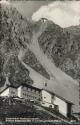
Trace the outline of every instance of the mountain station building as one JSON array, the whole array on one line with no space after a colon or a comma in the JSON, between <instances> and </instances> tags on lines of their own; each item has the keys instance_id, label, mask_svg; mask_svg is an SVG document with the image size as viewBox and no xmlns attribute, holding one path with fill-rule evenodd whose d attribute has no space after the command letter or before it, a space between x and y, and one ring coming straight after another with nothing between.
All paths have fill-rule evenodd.
<instances>
[{"instance_id":1,"label":"mountain station building","mask_svg":"<svg viewBox=\"0 0 80 125\"><path fill-rule=\"evenodd\" d=\"M40 102L40 103L43 107L52 108L59 112L63 115L67 117L69 117L71 115L72 109L72 102L70 102L63 98L57 95L56 94L45 89L41 89L34 87L30 85L24 84L20 85L19 87L15 87L10 85L11 86L7 86L7 88L2 91L0 95L1 96L16 97L18 97L22 99L26 99L27 101L30 100L28 101Z\"/></svg>"}]
</instances>

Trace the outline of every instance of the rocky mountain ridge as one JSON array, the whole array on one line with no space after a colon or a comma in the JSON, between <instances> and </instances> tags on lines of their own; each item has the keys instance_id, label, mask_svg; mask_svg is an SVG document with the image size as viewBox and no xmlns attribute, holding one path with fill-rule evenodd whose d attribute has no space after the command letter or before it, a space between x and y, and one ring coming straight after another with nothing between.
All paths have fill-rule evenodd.
<instances>
[{"instance_id":1,"label":"rocky mountain ridge","mask_svg":"<svg viewBox=\"0 0 80 125\"><path fill-rule=\"evenodd\" d=\"M78 80L79 82L80 80L80 76L79 78L80 70L80 62L79 64L80 60L80 26L73 26L68 28L64 28L64 29L58 26L53 23L49 23L50 21L49 22L48 20L47 27L43 33L39 36L39 41L38 39L39 44L42 49L44 53L45 54L51 59L53 63L63 71L65 72L73 78Z\"/></svg>"}]
</instances>

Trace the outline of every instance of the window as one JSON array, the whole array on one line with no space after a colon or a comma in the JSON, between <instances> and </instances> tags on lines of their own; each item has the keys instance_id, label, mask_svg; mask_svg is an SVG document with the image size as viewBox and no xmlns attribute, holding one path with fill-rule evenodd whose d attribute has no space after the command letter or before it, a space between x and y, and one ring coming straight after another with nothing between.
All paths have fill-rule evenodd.
<instances>
[{"instance_id":1,"label":"window","mask_svg":"<svg viewBox=\"0 0 80 125\"><path fill-rule=\"evenodd\" d=\"M15 94L16 93L12 91L11 94Z\"/></svg>"},{"instance_id":2,"label":"window","mask_svg":"<svg viewBox=\"0 0 80 125\"><path fill-rule=\"evenodd\" d=\"M45 104L43 101L42 104Z\"/></svg>"},{"instance_id":3,"label":"window","mask_svg":"<svg viewBox=\"0 0 80 125\"><path fill-rule=\"evenodd\" d=\"M35 92L36 94L36 89Z\"/></svg>"},{"instance_id":4,"label":"window","mask_svg":"<svg viewBox=\"0 0 80 125\"><path fill-rule=\"evenodd\" d=\"M35 92L38 94L38 91Z\"/></svg>"},{"instance_id":5,"label":"window","mask_svg":"<svg viewBox=\"0 0 80 125\"><path fill-rule=\"evenodd\" d=\"M28 88L28 91L30 91L30 88Z\"/></svg>"},{"instance_id":6,"label":"window","mask_svg":"<svg viewBox=\"0 0 80 125\"><path fill-rule=\"evenodd\" d=\"M24 87L24 91L26 91L26 87Z\"/></svg>"},{"instance_id":7,"label":"window","mask_svg":"<svg viewBox=\"0 0 80 125\"><path fill-rule=\"evenodd\" d=\"M54 95L52 95L52 99L54 99Z\"/></svg>"},{"instance_id":8,"label":"window","mask_svg":"<svg viewBox=\"0 0 80 125\"><path fill-rule=\"evenodd\" d=\"M34 88L33 90L32 88L32 92L35 92Z\"/></svg>"}]
</instances>

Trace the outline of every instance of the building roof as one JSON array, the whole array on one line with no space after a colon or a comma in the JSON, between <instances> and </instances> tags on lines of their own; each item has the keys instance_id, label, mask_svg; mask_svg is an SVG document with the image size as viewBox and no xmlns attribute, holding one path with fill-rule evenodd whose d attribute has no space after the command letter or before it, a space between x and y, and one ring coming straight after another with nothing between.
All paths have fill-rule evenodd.
<instances>
[{"instance_id":1,"label":"building roof","mask_svg":"<svg viewBox=\"0 0 80 125\"><path fill-rule=\"evenodd\" d=\"M8 89L10 87L17 89L17 86L11 85L7 85Z\"/></svg>"},{"instance_id":2,"label":"building roof","mask_svg":"<svg viewBox=\"0 0 80 125\"><path fill-rule=\"evenodd\" d=\"M54 95L64 101L68 103L73 105L73 103L71 101L67 100L64 98L58 95L57 94L46 89L41 89L44 90L53 95Z\"/></svg>"},{"instance_id":3,"label":"building roof","mask_svg":"<svg viewBox=\"0 0 80 125\"><path fill-rule=\"evenodd\" d=\"M30 88L34 89L38 91L41 91L43 89L40 89L31 85L27 84L21 84L18 88L21 86Z\"/></svg>"}]
</instances>

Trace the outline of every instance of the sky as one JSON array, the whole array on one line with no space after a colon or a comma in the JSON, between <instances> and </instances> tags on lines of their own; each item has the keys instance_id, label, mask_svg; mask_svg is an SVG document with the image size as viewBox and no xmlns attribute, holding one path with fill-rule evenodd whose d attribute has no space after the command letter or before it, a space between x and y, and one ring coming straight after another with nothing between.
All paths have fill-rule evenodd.
<instances>
[{"instance_id":1,"label":"sky","mask_svg":"<svg viewBox=\"0 0 80 125\"><path fill-rule=\"evenodd\" d=\"M23 0L25 1L11 1L11 4L18 9L18 11L28 18L32 18L32 16L40 7L44 5L47 5L52 2L45 1L47 2L43 1L27 1Z\"/></svg>"},{"instance_id":2,"label":"sky","mask_svg":"<svg viewBox=\"0 0 80 125\"><path fill-rule=\"evenodd\" d=\"M62 27L68 27L74 25L79 25L80 21L80 1L76 2L78 1L67 1L69 2L65 1L66 2L62 1L64 2L58 1L50 3L49 4L44 6L44 5L39 8L32 16L32 19L36 21L40 19L40 18L44 18L44 17L48 19L53 21L55 23L61 26Z\"/></svg>"},{"instance_id":3,"label":"sky","mask_svg":"<svg viewBox=\"0 0 80 125\"><path fill-rule=\"evenodd\" d=\"M44 2L46 1L14 1L10 3L17 8L20 13L28 18L32 18L32 20L36 21L43 17L53 21L55 23L61 26L62 27L68 27L74 25L79 25L80 21L80 1L53 1L55 2L49 1Z\"/></svg>"},{"instance_id":4,"label":"sky","mask_svg":"<svg viewBox=\"0 0 80 125\"><path fill-rule=\"evenodd\" d=\"M68 27L74 25L79 25L80 21L80 1L53 1L55 2L49 1L44 2L46 1L11 1L10 3L15 7L17 8L20 13L28 18L30 18L35 21L39 20L39 19L44 17L48 19L53 21L56 24L60 25L62 27ZM6 0L2 0L4 1Z\"/></svg>"}]
</instances>

